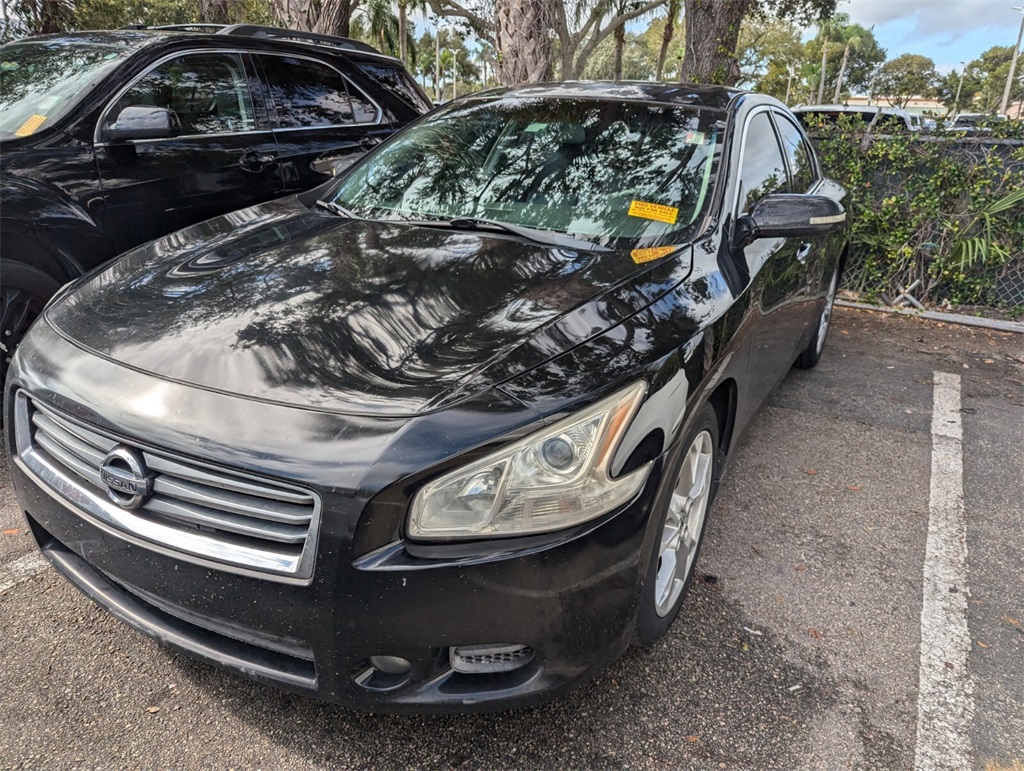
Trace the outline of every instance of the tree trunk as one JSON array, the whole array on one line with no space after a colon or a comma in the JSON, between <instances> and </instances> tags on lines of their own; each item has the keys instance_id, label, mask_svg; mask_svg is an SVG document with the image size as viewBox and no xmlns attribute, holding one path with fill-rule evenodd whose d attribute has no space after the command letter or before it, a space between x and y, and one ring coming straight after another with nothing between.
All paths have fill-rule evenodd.
<instances>
[{"instance_id":1,"label":"tree trunk","mask_svg":"<svg viewBox=\"0 0 1024 771\"><path fill-rule=\"evenodd\" d=\"M279 24L286 28L307 31L311 30L310 9L310 0L272 0L271 5L272 13Z\"/></svg>"},{"instance_id":2,"label":"tree trunk","mask_svg":"<svg viewBox=\"0 0 1024 771\"><path fill-rule=\"evenodd\" d=\"M339 35L345 37L350 36L350 26L353 13L358 5L358 0L324 0L319 17L313 27L312 31L324 34Z\"/></svg>"},{"instance_id":3,"label":"tree trunk","mask_svg":"<svg viewBox=\"0 0 1024 771\"><path fill-rule=\"evenodd\" d=\"M827 63L828 41L826 38L823 42L823 46L821 67L819 75L819 86L817 100L817 104L822 104L823 102Z\"/></svg>"},{"instance_id":4,"label":"tree trunk","mask_svg":"<svg viewBox=\"0 0 1024 771\"><path fill-rule=\"evenodd\" d=\"M199 5L199 21L202 23L210 23L225 24L229 23L228 0L200 0Z\"/></svg>"},{"instance_id":5,"label":"tree trunk","mask_svg":"<svg viewBox=\"0 0 1024 771\"><path fill-rule=\"evenodd\" d=\"M441 83L440 44L440 29L435 27L435 61L434 78L435 102L440 102L442 98Z\"/></svg>"},{"instance_id":6,"label":"tree trunk","mask_svg":"<svg viewBox=\"0 0 1024 771\"><path fill-rule=\"evenodd\" d=\"M678 12L678 4L679 0L669 0L666 24L658 57L656 68L656 75L655 80L659 81L662 79L667 52L673 38L676 19Z\"/></svg>"},{"instance_id":7,"label":"tree trunk","mask_svg":"<svg viewBox=\"0 0 1024 771\"><path fill-rule=\"evenodd\" d=\"M625 25L621 24L614 30L614 52L613 75L613 80L618 81L623 80L623 57L625 42Z\"/></svg>"},{"instance_id":8,"label":"tree trunk","mask_svg":"<svg viewBox=\"0 0 1024 771\"><path fill-rule=\"evenodd\" d=\"M837 80L833 102L838 105L840 96L843 81L848 62L850 48L849 44L845 47L843 57Z\"/></svg>"},{"instance_id":9,"label":"tree trunk","mask_svg":"<svg viewBox=\"0 0 1024 771\"><path fill-rule=\"evenodd\" d=\"M549 79L552 68L553 53L550 35L551 17L550 0L499 0L496 4L496 45L498 57L497 76L502 85L510 86L522 83L538 83Z\"/></svg>"},{"instance_id":10,"label":"tree trunk","mask_svg":"<svg viewBox=\"0 0 1024 771\"><path fill-rule=\"evenodd\" d=\"M404 0L401 0L397 3L398 17L399 53L399 57L403 63L407 63L408 52L407 39L408 34L407 29L407 10Z\"/></svg>"},{"instance_id":11,"label":"tree trunk","mask_svg":"<svg viewBox=\"0 0 1024 771\"><path fill-rule=\"evenodd\" d=\"M680 81L707 84L734 85L741 75L736 59L736 52L739 36L740 24L753 0L731 0L724 2L717 0L685 0L685 21L686 51L681 72Z\"/></svg>"},{"instance_id":12,"label":"tree trunk","mask_svg":"<svg viewBox=\"0 0 1024 771\"><path fill-rule=\"evenodd\" d=\"M52 34L66 31L70 15L71 5L57 0L43 0L40 7L39 26L35 34Z\"/></svg>"}]
</instances>

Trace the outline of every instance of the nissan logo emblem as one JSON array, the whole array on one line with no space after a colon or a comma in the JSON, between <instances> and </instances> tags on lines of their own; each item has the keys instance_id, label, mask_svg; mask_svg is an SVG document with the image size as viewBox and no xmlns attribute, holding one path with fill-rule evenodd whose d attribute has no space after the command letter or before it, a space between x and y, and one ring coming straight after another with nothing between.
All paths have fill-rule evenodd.
<instances>
[{"instance_id":1,"label":"nissan logo emblem","mask_svg":"<svg viewBox=\"0 0 1024 771\"><path fill-rule=\"evenodd\" d=\"M140 454L124 446L117 446L106 455L100 467L100 475L109 497L116 504L126 509L136 509L148 498L152 491L152 477L148 474L143 460Z\"/></svg>"}]
</instances>

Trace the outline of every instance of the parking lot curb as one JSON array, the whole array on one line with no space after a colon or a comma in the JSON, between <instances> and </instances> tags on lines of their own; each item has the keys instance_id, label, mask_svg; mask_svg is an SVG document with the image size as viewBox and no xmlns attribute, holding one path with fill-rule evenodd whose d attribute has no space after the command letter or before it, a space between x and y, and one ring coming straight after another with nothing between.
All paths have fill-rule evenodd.
<instances>
[{"instance_id":1,"label":"parking lot curb","mask_svg":"<svg viewBox=\"0 0 1024 771\"><path fill-rule=\"evenodd\" d=\"M842 307L888 313L977 327L1006 332L1024 334L1024 323L1002 320L933 311L923 311L901 308L890 308L838 299L834 303Z\"/></svg>"}]
</instances>

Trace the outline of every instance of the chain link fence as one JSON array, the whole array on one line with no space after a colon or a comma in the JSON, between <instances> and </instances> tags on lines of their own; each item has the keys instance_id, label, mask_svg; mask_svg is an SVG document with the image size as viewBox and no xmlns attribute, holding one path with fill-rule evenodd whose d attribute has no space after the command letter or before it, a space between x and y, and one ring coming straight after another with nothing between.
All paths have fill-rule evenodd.
<instances>
[{"instance_id":1,"label":"chain link fence","mask_svg":"<svg viewBox=\"0 0 1024 771\"><path fill-rule=\"evenodd\" d=\"M851 246L842 288L853 298L907 306L989 308L1013 317L1024 315L1024 203L1019 196L1011 207L988 214L995 201L1024 188L1024 140L919 136L867 137L854 133L834 131L813 137L826 172L846 186L851 194ZM987 251L984 258L960 251L966 233L995 243L1000 251Z\"/></svg>"},{"instance_id":2,"label":"chain link fence","mask_svg":"<svg viewBox=\"0 0 1024 771\"><path fill-rule=\"evenodd\" d=\"M909 294L926 305L958 305L960 300L949 291L949 287L940 283L929 291L924 291L919 280L912 277L890 281L883 285L877 283L875 270L867 266L863 254L853 247L847 263L842 289L855 297L893 304L909 287ZM995 268L987 268L974 271L974 278L981 287L978 298L973 304L1006 312L1011 315L1024 315L1024 256L1012 259L1003 265ZM914 303L902 300L902 306Z\"/></svg>"}]
</instances>

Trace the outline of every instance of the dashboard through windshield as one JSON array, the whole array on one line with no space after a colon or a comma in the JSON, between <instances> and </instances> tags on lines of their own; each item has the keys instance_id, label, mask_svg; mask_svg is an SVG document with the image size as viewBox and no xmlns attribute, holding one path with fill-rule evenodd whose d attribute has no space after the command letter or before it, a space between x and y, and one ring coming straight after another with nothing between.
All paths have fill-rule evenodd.
<instances>
[{"instance_id":1,"label":"dashboard through windshield","mask_svg":"<svg viewBox=\"0 0 1024 771\"><path fill-rule=\"evenodd\" d=\"M393 220L427 220L480 219L566 234L606 244L616 240L677 240L698 223L707 209L721 151L720 112L661 104L565 98L517 98L472 99L441 111L415 125L353 169L337 190L333 201L361 218Z\"/></svg>"}]
</instances>

